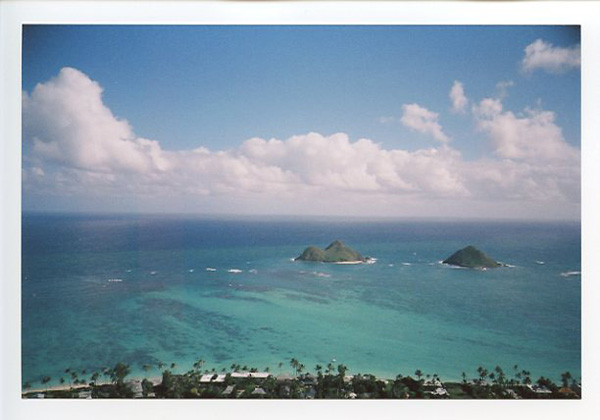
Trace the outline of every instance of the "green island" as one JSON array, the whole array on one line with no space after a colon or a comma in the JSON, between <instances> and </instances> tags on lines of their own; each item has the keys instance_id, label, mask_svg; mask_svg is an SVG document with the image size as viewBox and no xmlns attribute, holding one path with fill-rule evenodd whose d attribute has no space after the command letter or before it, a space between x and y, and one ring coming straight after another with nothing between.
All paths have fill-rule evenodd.
<instances>
[{"instance_id":1,"label":"green island","mask_svg":"<svg viewBox=\"0 0 600 420\"><path fill-rule=\"evenodd\" d=\"M172 373L176 366L173 362L169 368L159 361L156 366L161 375L156 377L125 380L132 370L130 366L120 362L113 367L91 372L84 370L78 372L70 368L64 369L65 377L60 378L60 386L49 387L50 377L45 375L40 379L41 389L33 389L31 383L25 383L21 398L134 399L300 399L581 399L581 384L568 372L562 373L560 385L542 376L534 382L529 372L515 365L510 376L499 366L489 370L481 366L477 368L477 376L469 379L463 371L461 382L443 382L437 374L427 374L417 369L412 377L399 374L394 379L383 379L367 373L348 374L350 369L342 364L315 365L313 373L307 371L305 365L293 357L289 362L294 374L282 373L283 362L278 364L279 374L272 373L268 367L263 370L232 364L229 369L224 368L219 372L215 369L203 369L205 362L201 358L193 364L193 368L185 373ZM156 367L146 364L141 367L148 372Z\"/></svg>"},{"instance_id":2,"label":"green island","mask_svg":"<svg viewBox=\"0 0 600 420\"><path fill-rule=\"evenodd\" d=\"M470 245L460 250L459 250L443 261L444 264L452 265L461 267L483 269L500 267L504 265L494 260L478 249Z\"/></svg>"},{"instance_id":3,"label":"green island","mask_svg":"<svg viewBox=\"0 0 600 420\"><path fill-rule=\"evenodd\" d=\"M295 261L307 261L333 263L348 263L353 264L366 262L367 258L364 257L359 253L346 246L340 240L335 240L326 248L324 250L314 246L310 246L305 249L302 254L295 259Z\"/></svg>"}]
</instances>

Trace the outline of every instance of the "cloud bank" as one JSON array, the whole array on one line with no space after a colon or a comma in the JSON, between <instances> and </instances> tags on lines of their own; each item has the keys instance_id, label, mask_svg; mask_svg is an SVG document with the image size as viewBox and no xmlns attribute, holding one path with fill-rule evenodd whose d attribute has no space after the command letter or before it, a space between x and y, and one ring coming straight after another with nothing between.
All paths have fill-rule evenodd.
<instances>
[{"instance_id":1,"label":"cloud bank","mask_svg":"<svg viewBox=\"0 0 600 420\"><path fill-rule=\"evenodd\" d=\"M544 70L549 73L560 74L572 69L580 67L581 63L581 54L579 45L566 48L553 46L551 43L546 42L541 39L538 39L525 48L525 56L521 63L522 70L526 73L531 73L538 69Z\"/></svg>"},{"instance_id":2,"label":"cloud bank","mask_svg":"<svg viewBox=\"0 0 600 420\"><path fill-rule=\"evenodd\" d=\"M102 87L80 71L64 67L56 78L36 86L32 93L23 95L23 130L25 154L23 176L25 194L65 196L122 197L168 201L189 200L234 202L242 198L257 209L276 208L283 212L301 212L320 202L320 212L336 213L332 206L368 213L398 214L404 206L423 214L421 210L436 205L440 207L434 213L444 212L444 203L459 203L457 212L466 206L514 200L560 203L579 203L579 151L565 141L552 112L532 109L521 115L505 110L500 99L487 98L472 106L472 114L478 130L493 151L494 157L470 161L464 159L460 151L448 145L449 138L438 123L438 114L414 104L404 106L403 123L414 130L430 135L443 144L413 151L385 148L369 139L351 140L345 132L328 135L310 133L283 139L249 138L234 149L214 151L201 147L191 150L172 151L163 149L158 141L137 137L129 123L113 115L102 101Z\"/></svg>"}]
</instances>

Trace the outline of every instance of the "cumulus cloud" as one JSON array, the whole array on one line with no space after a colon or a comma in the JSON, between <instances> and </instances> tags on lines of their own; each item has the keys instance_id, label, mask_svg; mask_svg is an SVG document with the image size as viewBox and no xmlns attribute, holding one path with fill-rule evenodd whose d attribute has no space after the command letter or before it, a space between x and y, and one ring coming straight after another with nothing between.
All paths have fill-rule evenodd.
<instances>
[{"instance_id":1,"label":"cumulus cloud","mask_svg":"<svg viewBox=\"0 0 600 420\"><path fill-rule=\"evenodd\" d=\"M454 113L462 113L462 114L466 113L466 109L468 104L468 100L464 92L464 87L462 83L458 81L455 81L451 89L449 96L452 103L452 107L451 111Z\"/></svg>"},{"instance_id":2,"label":"cumulus cloud","mask_svg":"<svg viewBox=\"0 0 600 420\"><path fill-rule=\"evenodd\" d=\"M36 86L32 92L23 96L23 121L24 149L23 186L26 193L71 196L117 197L169 201L181 198L203 198L207 202L228 202L235 211L240 211L239 199L248 199L255 207L302 211L315 208L316 200L321 200L320 212L329 212L333 202L341 208L368 209L369 215L383 208L387 214L395 214L396 209L411 205L419 212L436 200L532 200L577 200L579 192L579 151L565 142L552 112L528 108L522 115L505 110L499 98L486 98L471 107L477 128L488 137L497 157L467 161L460 152L448 145L448 138L437 121L439 115L415 104L403 106L402 123L413 129L432 136L443 144L414 151L385 148L369 139L352 140L345 132L328 135L310 133L283 139L250 138L231 150L212 150L202 147L190 150L170 151L163 149L158 141L137 137L128 122L115 116L102 101L102 87L83 73L66 67L56 78Z\"/></svg>"},{"instance_id":3,"label":"cumulus cloud","mask_svg":"<svg viewBox=\"0 0 600 420\"><path fill-rule=\"evenodd\" d=\"M486 98L472 108L479 129L489 135L496 154L503 158L545 162L570 161L577 162L579 158L579 151L566 142L561 129L555 122L555 116L553 112L539 109L526 109L522 115L516 115L510 111L504 111L501 101L497 99Z\"/></svg>"},{"instance_id":4,"label":"cumulus cloud","mask_svg":"<svg viewBox=\"0 0 600 420\"><path fill-rule=\"evenodd\" d=\"M135 137L131 127L126 121L116 118L102 101L102 89L98 83L91 80L84 74L74 68L63 68L56 78L35 87L31 95L23 94L23 122L24 138L32 144L34 153L41 157L67 166L107 172L114 170L122 170L132 172L144 172L156 169L165 169L166 162L160 159L160 147L157 142Z\"/></svg>"},{"instance_id":5,"label":"cumulus cloud","mask_svg":"<svg viewBox=\"0 0 600 420\"><path fill-rule=\"evenodd\" d=\"M402 124L415 131L430 135L436 140L440 142L445 143L451 139L444 133L442 128L438 121L440 115L438 114L418 105L414 103L412 104L406 104L402 106L403 114L401 118Z\"/></svg>"},{"instance_id":6,"label":"cumulus cloud","mask_svg":"<svg viewBox=\"0 0 600 420\"><path fill-rule=\"evenodd\" d=\"M571 47L556 47L551 44L541 39L537 39L525 48L525 55L521 63L522 70L526 73L533 73L537 68L547 72L556 74L563 73L569 70L580 67L581 61L580 45L576 45Z\"/></svg>"}]
</instances>

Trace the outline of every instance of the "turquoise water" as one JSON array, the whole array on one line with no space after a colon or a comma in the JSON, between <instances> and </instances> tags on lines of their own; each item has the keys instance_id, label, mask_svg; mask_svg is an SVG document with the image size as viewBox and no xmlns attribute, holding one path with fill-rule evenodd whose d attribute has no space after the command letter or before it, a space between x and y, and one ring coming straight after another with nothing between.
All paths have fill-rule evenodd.
<instances>
[{"instance_id":1,"label":"turquoise water","mask_svg":"<svg viewBox=\"0 0 600 420\"><path fill-rule=\"evenodd\" d=\"M132 366L132 376L159 376L158 370L142 371L143 364L177 363L176 371L187 371L199 357L206 361L204 368L227 368L233 363L279 372L290 371L289 361L293 356L312 370L317 363L325 366L333 359L350 367L349 373L369 372L384 377L413 373L417 369L449 379L460 379L462 371L475 378L478 365L492 368L499 364L509 374L515 364L537 376L545 375L559 380L561 372L570 371L578 379L581 373L581 295L580 274L560 275L581 270L580 223L422 222L336 222L324 220L228 220L148 216L90 216L25 214L23 218L22 291L22 380L37 383L42 375L49 375L56 384L66 367L89 373L122 360ZM325 246L336 238L364 254L377 258L376 264L347 266L291 261L308 245ZM438 263L456 250L472 243L496 259L514 266L484 271L453 268Z\"/></svg>"}]
</instances>

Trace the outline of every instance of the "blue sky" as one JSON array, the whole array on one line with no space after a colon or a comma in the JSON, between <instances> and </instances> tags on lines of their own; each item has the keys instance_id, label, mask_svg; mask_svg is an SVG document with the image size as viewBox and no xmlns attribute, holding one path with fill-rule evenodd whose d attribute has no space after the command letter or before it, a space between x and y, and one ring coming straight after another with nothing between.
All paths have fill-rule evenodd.
<instances>
[{"instance_id":1,"label":"blue sky","mask_svg":"<svg viewBox=\"0 0 600 420\"><path fill-rule=\"evenodd\" d=\"M391 164L401 179L391 181L383 175L387 151L406 151L417 163L419 150L438 150L444 154L459 153L446 169L450 172L461 166L452 182L464 183L479 166L511 160L525 168L543 150L578 152L580 145L580 65L561 61L572 59L580 41L579 27L560 26L196 26L70 26L26 25L23 35L23 91L32 98L36 84L50 82L67 66L102 87L101 101L116 119L129 122L131 142L140 137L158 142L164 156L204 147L212 153L229 151L234 157L252 161L251 173L267 168L291 172L284 183L302 186L316 205L315 213L329 213L331 207L321 195L323 188L304 163L299 166L288 158L275 162L273 156L259 161L256 150L241 147L250 138L284 141L313 132L322 136L314 142L325 145L334 133L344 133L353 153L358 139L366 138L379 148L362 180L342 166L332 179L340 195L348 190L348 184L363 185L350 193L355 201L343 203L360 207L359 214L412 216L434 206L453 209L453 214L486 215L492 209L507 208L491 216L531 217L552 202L556 209L548 212L548 218L579 218L579 191L564 192L562 167L579 166L579 162L556 162L549 151L550 161L537 162L540 170L525 180L532 190L509 193L510 185L501 185L505 194L493 199L477 192L481 185L454 185L442 191L428 180L412 178L419 170L427 172L420 163L403 176L403 158L396 156ZM203 184L196 202L186 190L177 198L161 199L161 193L136 196L140 189L122 187L129 180L139 186L142 180L120 177L119 188L75 191L75 186L60 188L48 180L50 173L56 178L62 169L105 175L110 165L57 158L44 147L62 138L41 138L37 148L32 146L34 133L24 129L24 170L41 169L46 179L43 187L24 179L24 209L86 210L86 202L104 210L137 211L143 208L158 211L228 212L241 207L251 213L279 212L290 213L299 208L292 198L287 205L282 204L282 189L269 196L261 186L224 185L219 191ZM468 103L461 112L453 112L449 91L459 81ZM501 101L502 111L491 116L477 111L485 98ZM523 67L525 48L540 40L528 70ZM37 126L41 113L24 111L25 125ZM555 143L532 147L529 142L549 133ZM68 155L64 148L88 140L69 137L60 153ZM402 117L412 110L420 114L413 125ZM533 192L557 188L550 197ZM541 185L541 178L556 177L555 183ZM396 215L396 201L409 204ZM550 175L541 172L550 164L556 170ZM123 195L128 198L119 205L110 204ZM375 202L369 206L355 205L368 199ZM215 172L201 174L214 182ZM231 167L220 161L218 172ZM436 139L432 124L441 130ZM524 169L515 170L515 177L523 175ZM163 167L161 180L167 183ZM479 183L491 182L491 175ZM504 91L497 84L506 83Z\"/></svg>"}]
</instances>

